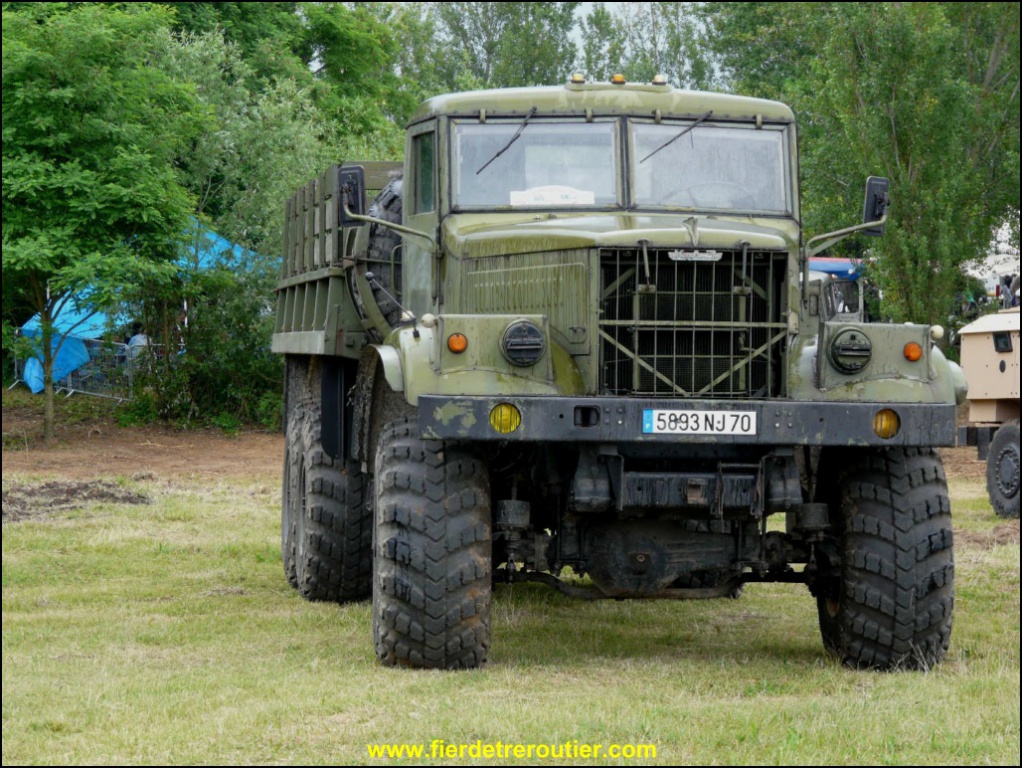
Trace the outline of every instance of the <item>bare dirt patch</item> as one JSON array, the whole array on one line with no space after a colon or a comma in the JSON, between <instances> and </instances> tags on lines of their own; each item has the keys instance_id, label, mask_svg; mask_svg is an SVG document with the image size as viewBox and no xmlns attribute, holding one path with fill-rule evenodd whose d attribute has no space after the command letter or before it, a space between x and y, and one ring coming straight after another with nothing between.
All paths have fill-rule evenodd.
<instances>
[{"instance_id":1,"label":"bare dirt patch","mask_svg":"<svg viewBox=\"0 0 1022 768\"><path fill-rule=\"evenodd\" d=\"M91 503L109 503L137 505L151 503L147 497L108 481L74 482L62 482L54 481L36 485L23 485L15 483L2 492L2 520L3 524L44 516L52 512L79 509Z\"/></svg>"},{"instance_id":2,"label":"bare dirt patch","mask_svg":"<svg viewBox=\"0 0 1022 768\"><path fill-rule=\"evenodd\" d=\"M991 549L1000 546L1020 543L1020 524L1018 520L1014 520L999 525L988 531L954 531L956 543L964 543L984 549Z\"/></svg>"},{"instance_id":3,"label":"bare dirt patch","mask_svg":"<svg viewBox=\"0 0 1022 768\"><path fill-rule=\"evenodd\" d=\"M282 469L283 440L280 434L253 432L230 435L214 430L181 430L166 426L120 427L113 418L91 418L78 422L58 418L55 442L48 447L41 439L41 417L35 408L9 407L5 399L3 411L3 471L5 476L15 473L27 473L67 481L85 481L112 476L140 480L175 480L188 479L207 481L220 477L252 477L276 485Z\"/></svg>"},{"instance_id":4,"label":"bare dirt patch","mask_svg":"<svg viewBox=\"0 0 1022 768\"><path fill-rule=\"evenodd\" d=\"M985 489L986 462L978 460L977 453L977 448L964 446L956 448L942 448L940 451L947 476L959 480L978 480L983 482Z\"/></svg>"}]
</instances>

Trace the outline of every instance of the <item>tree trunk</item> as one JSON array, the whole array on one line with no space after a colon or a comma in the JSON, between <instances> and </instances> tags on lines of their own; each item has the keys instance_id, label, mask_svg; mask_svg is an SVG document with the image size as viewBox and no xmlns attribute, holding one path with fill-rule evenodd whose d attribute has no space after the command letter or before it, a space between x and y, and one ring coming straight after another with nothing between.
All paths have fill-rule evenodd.
<instances>
[{"instance_id":1,"label":"tree trunk","mask_svg":"<svg viewBox=\"0 0 1022 768\"><path fill-rule=\"evenodd\" d=\"M41 313L41 346L44 387L44 441L48 445L53 443L55 435L54 396L53 373L55 358L53 346L53 324L48 310Z\"/></svg>"},{"instance_id":2,"label":"tree trunk","mask_svg":"<svg viewBox=\"0 0 1022 768\"><path fill-rule=\"evenodd\" d=\"M52 375L52 366L45 370L44 377L44 440L47 445L54 443L54 424L55 420L54 413L54 402L55 396Z\"/></svg>"}]
</instances>

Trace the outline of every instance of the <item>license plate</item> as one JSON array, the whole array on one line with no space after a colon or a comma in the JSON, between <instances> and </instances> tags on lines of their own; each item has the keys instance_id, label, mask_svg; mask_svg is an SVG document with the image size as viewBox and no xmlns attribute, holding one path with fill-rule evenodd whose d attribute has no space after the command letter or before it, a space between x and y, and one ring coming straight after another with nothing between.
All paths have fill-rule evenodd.
<instances>
[{"instance_id":1,"label":"license plate","mask_svg":"<svg viewBox=\"0 0 1022 768\"><path fill-rule=\"evenodd\" d=\"M734 435L757 435L757 413L749 411L705 411L683 410L663 410L645 409L643 413L643 434Z\"/></svg>"}]
</instances>

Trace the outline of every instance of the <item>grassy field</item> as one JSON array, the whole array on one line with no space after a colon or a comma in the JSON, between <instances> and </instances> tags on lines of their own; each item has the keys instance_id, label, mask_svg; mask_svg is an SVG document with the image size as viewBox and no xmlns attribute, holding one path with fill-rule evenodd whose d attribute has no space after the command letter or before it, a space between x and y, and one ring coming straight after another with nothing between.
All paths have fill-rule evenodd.
<instances>
[{"instance_id":1,"label":"grassy field","mask_svg":"<svg viewBox=\"0 0 1022 768\"><path fill-rule=\"evenodd\" d=\"M858 673L841 668L823 653L809 592L793 586L750 585L738 601L578 603L543 588L498 588L494 602L493 645L487 669L466 673L409 672L382 668L371 650L369 607L306 603L287 586L279 559L279 493L275 477L207 484L113 477L110 485L125 495L4 525L2 580L2 764L212 763L385 764L420 761L368 757L367 744L428 744L432 741L503 744L654 744L657 764L1019 764L1020 632L1018 527L998 527L979 481L952 482L957 531L957 600L952 648L946 661L930 673ZM41 478L4 476L5 518L8 498L41 487ZM547 762L632 764L637 761L600 759ZM449 764L492 762L465 758Z\"/></svg>"}]
</instances>

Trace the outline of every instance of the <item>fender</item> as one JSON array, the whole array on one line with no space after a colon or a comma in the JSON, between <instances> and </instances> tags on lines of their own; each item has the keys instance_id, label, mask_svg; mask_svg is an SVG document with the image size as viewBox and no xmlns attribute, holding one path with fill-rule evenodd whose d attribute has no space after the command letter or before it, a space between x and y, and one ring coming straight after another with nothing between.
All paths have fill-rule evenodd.
<instances>
[{"instance_id":1,"label":"fender","mask_svg":"<svg viewBox=\"0 0 1022 768\"><path fill-rule=\"evenodd\" d=\"M443 315L428 326L424 324L397 329L388 336L387 344L399 357L400 375L389 353L384 365L392 367L387 374L388 383L400 379L405 400L409 405L416 406L420 395L580 395L584 393L584 383L577 365L564 347L552 339L546 317L521 315ZM519 367L511 364L501 352L501 338L509 325L523 320L531 322L542 329L547 350L533 366ZM456 332L468 338L468 348L462 353L450 352L445 340Z\"/></svg>"},{"instance_id":2,"label":"fender","mask_svg":"<svg viewBox=\"0 0 1022 768\"><path fill-rule=\"evenodd\" d=\"M930 327L918 325L869 324L840 325L827 323L822 334L799 338L792 348L789 369L789 398L800 401L813 400L834 402L852 400L863 402L961 404L965 399L968 387L959 365L948 360L937 346L930 341ZM873 358L861 373L846 375L837 370L829 361L827 346L835 328L841 329L846 327L862 328L863 333L876 339ZM925 350L916 371L906 371L902 351L904 344L915 341Z\"/></svg>"},{"instance_id":3,"label":"fender","mask_svg":"<svg viewBox=\"0 0 1022 768\"><path fill-rule=\"evenodd\" d=\"M391 420L416 414L420 395L584 395L583 378L571 355L559 344L550 340L545 316L486 316L446 315L428 327L423 323L394 329L383 344L369 345L363 352L353 393L353 456L368 472L375 453L376 436ZM547 351L533 367L514 367L500 352L500 339L508 324L523 319L530 320L543 329L547 342ZM454 332L463 333L470 339L465 355L454 355L440 342Z\"/></svg>"}]
</instances>

